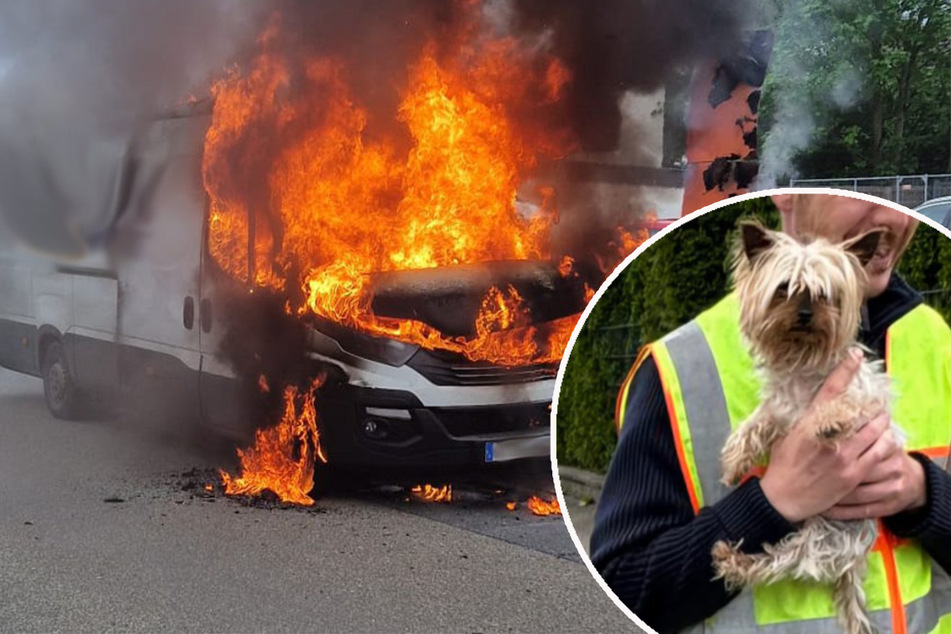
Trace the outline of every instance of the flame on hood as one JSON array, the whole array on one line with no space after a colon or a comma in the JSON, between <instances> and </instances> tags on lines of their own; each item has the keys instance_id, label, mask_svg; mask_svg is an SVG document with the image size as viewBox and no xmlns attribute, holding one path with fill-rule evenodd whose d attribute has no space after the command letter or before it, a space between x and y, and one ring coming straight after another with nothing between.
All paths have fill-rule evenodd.
<instances>
[{"instance_id":1,"label":"flame on hood","mask_svg":"<svg viewBox=\"0 0 951 634\"><path fill-rule=\"evenodd\" d=\"M422 322L375 315L368 280L373 273L495 261L551 258L548 234L558 215L553 186L543 183L527 187L538 163L563 157L575 146L569 131L558 125L561 94L571 78L566 66L543 50L512 38L489 35L479 21L481 2L462 2L469 15L446 41L429 41L413 64L397 111L390 114L399 134L371 135L367 124L381 117L355 101L344 62L330 57L296 59L279 45L281 28L277 17L259 39L259 52L247 68L234 68L213 86L214 109L205 144L202 175L210 199L209 248L216 262L233 276L287 295L289 312L315 315L366 332L504 365L559 361L577 315L540 332L525 312L523 299L510 287L495 287L487 293L470 337L451 337ZM515 203L519 187L535 200L528 213Z\"/></svg>"}]
</instances>

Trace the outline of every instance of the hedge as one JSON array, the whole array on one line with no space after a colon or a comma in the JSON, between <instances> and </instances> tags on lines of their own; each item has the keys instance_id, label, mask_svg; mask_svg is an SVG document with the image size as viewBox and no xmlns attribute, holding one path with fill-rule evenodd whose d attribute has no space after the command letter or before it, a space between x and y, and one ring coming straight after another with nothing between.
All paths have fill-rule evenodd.
<instances>
[{"instance_id":1,"label":"hedge","mask_svg":"<svg viewBox=\"0 0 951 634\"><path fill-rule=\"evenodd\" d=\"M685 323L723 297L728 288L728 257L739 218L755 217L771 227L779 227L779 217L769 198L759 198L727 207L697 218L654 244L621 272L597 303L582 329L570 354L558 401L557 420L557 455L560 463L602 473L606 471L616 443L613 419L617 390L642 344L656 339ZM941 265L951 260L951 241L929 227L921 225L902 260L899 271L913 287L924 290L926 301L951 321L951 267Z\"/></svg>"}]
</instances>

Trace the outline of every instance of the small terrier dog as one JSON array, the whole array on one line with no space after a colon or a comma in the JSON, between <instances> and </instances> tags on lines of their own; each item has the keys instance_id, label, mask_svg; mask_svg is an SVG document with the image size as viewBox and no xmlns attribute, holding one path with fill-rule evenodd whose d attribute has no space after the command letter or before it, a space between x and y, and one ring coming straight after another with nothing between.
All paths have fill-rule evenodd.
<instances>
[{"instance_id":1,"label":"small terrier dog","mask_svg":"<svg viewBox=\"0 0 951 634\"><path fill-rule=\"evenodd\" d=\"M888 408L891 397L890 384L880 362L864 362L845 392L807 418L803 416L828 375L848 354L858 335L867 278L864 267L874 255L884 232L871 232L837 245L821 238L801 243L786 234L771 231L756 223L743 222L733 263L734 280L741 307L741 329L762 378L761 402L750 418L729 437L721 455L724 484L734 484L755 467L767 463L771 447L802 419L819 441L830 445L855 433L864 423ZM818 516L806 519L795 533L753 555L739 551L739 545L718 541L711 550L717 575L732 589L789 578L833 583L833 597L840 624L851 634L868 634L875 631L867 615L862 583L866 572L866 557L877 537L875 520L835 521ZM892 428L900 443L904 438L893 424Z\"/></svg>"}]
</instances>

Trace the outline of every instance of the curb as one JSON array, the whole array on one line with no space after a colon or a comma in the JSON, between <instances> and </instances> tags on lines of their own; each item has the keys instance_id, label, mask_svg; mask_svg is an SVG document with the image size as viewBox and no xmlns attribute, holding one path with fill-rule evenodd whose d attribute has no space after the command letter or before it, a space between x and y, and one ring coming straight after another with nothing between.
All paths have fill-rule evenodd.
<instances>
[{"instance_id":1,"label":"curb","mask_svg":"<svg viewBox=\"0 0 951 634\"><path fill-rule=\"evenodd\" d=\"M559 466L559 473L562 489L565 495L580 499L586 499L597 500L600 496L604 481L603 475L568 466Z\"/></svg>"}]
</instances>

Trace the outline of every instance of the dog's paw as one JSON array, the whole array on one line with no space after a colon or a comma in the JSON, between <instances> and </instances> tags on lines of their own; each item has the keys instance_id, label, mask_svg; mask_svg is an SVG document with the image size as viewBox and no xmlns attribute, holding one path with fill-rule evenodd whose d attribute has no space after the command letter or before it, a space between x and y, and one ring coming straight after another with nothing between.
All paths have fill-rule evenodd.
<instances>
[{"instance_id":1,"label":"dog's paw","mask_svg":"<svg viewBox=\"0 0 951 634\"><path fill-rule=\"evenodd\" d=\"M811 419L811 425L814 436L818 441L830 446L834 445L838 441L852 436L861 425L856 424L861 417L860 405L853 399L841 397L840 398L824 403L816 408Z\"/></svg>"},{"instance_id":2,"label":"dog's paw","mask_svg":"<svg viewBox=\"0 0 951 634\"><path fill-rule=\"evenodd\" d=\"M722 540L715 542L711 550L711 554L714 562L717 563L730 559L737 551L737 549L731 546L728 542Z\"/></svg>"},{"instance_id":3,"label":"dog's paw","mask_svg":"<svg viewBox=\"0 0 951 634\"><path fill-rule=\"evenodd\" d=\"M734 545L722 540L716 542L711 549L711 554L715 573L714 580L722 579L728 591L732 592L748 584L749 569L752 563L752 557L739 551L742 540Z\"/></svg>"},{"instance_id":4,"label":"dog's paw","mask_svg":"<svg viewBox=\"0 0 951 634\"><path fill-rule=\"evenodd\" d=\"M851 422L843 420L837 417L833 418L832 417L819 421L815 427L815 436L817 440L826 444L833 444L838 440L845 438L851 434L852 426Z\"/></svg>"}]
</instances>

